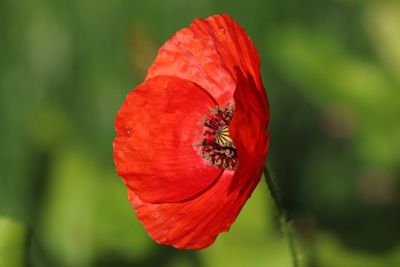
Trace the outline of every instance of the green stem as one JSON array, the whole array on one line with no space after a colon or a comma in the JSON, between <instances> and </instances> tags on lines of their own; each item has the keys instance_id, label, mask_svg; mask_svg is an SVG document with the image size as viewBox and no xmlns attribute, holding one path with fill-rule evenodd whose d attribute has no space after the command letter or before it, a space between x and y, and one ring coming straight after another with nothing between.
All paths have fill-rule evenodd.
<instances>
[{"instance_id":1,"label":"green stem","mask_svg":"<svg viewBox=\"0 0 400 267\"><path fill-rule=\"evenodd\" d=\"M288 222L287 217L282 207L281 199L272 175L267 166L264 171L264 175L269 189L272 197L274 201L279 217L279 221L282 233L287 241L290 254L292 259L293 267L300 267L299 263L297 250L295 244L294 236L291 230Z\"/></svg>"}]
</instances>

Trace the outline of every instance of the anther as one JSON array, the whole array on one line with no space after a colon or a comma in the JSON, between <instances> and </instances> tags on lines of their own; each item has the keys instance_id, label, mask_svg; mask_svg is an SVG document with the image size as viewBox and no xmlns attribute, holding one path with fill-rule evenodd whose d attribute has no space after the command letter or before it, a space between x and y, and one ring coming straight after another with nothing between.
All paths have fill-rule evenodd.
<instances>
[{"instance_id":1,"label":"anther","mask_svg":"<svg viewBox=\"0 0 400 267\"><path fill-rule=\"evenodd\" d=\"M232 118L234 107L228 103L225 108L218 106L214 108L210 108L210 115L204 116L202 121L198 124L204 127L203 132L203 138L194 146L200 148L199 152L204 159L217 168L228 169L235 169L238 164L236 153L236 148L233 141L230 136L229 129L229 124Z\"/></svg>"}]
</instances>

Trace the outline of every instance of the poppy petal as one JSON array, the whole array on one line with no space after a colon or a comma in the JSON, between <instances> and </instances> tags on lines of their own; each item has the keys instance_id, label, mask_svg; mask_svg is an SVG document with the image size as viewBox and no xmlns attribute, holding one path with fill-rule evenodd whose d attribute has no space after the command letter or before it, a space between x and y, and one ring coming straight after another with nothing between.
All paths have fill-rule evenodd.
<instances>
[{"instance_id":1,"label":"poppy petal","mask_svg":"<svg viewBox=\"0 0 400 267\"><path fill-rule=\"evenodd\" d=\"M182 29L176 33L161 47L153 64L148 71L146 79L161 75L171 75L179 77L195 82L210 93L217 101L222 106L233 99L233 94L236 88L236 74L235 67L239 67L244 72L249 72L254 78L257 89L263 94L266 100L265 93L262 83L260 72L260 59L256 48L246 33L229 15L224 14L222 15L215 15L205 19L195 19L191 25Z\"/></svg>"},{"instance_id":2,"label":"poppy petal","mask_svg":"<svg viewBox=\"0 0 400 267\"><path fill-rule=\"evenodd\" d=\"M246 78L241 71L237 69L238 84L234 95L235 101L235 111L230 126L231 137L235 144L237 151L239 166L235 173L234 186L241 186L239 185L250 180L257 180L262 174L264 163L267 153L269 141L269 133L266 132L269 121L269 111L267 117L263 116L263 112L266 101L256 87L253 77L248 73Z\"/></svg>"},{"instance_id":3,"label":"poppy petal","mask_svg":"<svg viewBox=\"0 0 400 267\"><path fill-rule=\"evenodd\" d=\"M160 76L146 81L129 94L117 115L115 126L117 136L114 141L114 160L117 167L117 174L121 176L128 187L137 193L141 200L152 203L175 202L187 199L207 188L221 175L222 171L210 165L198 154L197 149L192 145L201 140L201 128L198 124L209 111L209 107L214 107L216 104L214 99L205 91L197 85L189 81L174 77Z\"/></svg>"},{"instance_id":4,"label":"poppy petal","mask_svg":"<svg viewBox=\"0 0 400 267\"><path fill-rule=\"evenodd\" d=\"M132 190L128 190L129 199L136 211L137 216L144 226L152 239L161 244L171 245L177 248L186 249L199 249L204 248L212 244L219 233L224 231L228 231L238 214L244 204L257 184L259 180L251 180L242 187L237 187L232 190L232 179L235 172L226 170L218 180L210 189L197 197L186 202L174 203L152 204L143 202Z\"/></svg>"}]
</instances>

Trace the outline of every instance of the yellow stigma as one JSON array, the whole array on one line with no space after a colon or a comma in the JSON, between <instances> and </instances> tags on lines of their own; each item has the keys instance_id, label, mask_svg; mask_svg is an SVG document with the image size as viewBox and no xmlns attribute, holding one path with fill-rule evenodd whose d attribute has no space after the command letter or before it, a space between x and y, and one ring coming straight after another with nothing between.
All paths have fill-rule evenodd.
<instances>
[{"instance_id":1,"label":"yellow stigma","mask_svg":"<svg viewBox=\"0 0 400 267\"><path fill-rule=\"evenodd\" d=\"M228 147L232 146L232 142L233 143L229 133L229 128L227 125L223 125L217 132L216 139L215 139L217 144L223 147Z\"/></svg>"}]
</instances>

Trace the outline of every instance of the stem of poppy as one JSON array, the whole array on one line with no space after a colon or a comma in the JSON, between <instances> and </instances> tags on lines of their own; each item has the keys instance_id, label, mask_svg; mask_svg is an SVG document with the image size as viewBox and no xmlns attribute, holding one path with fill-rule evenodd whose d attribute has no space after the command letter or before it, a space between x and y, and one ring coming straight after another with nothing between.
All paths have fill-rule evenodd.
<instances>
[{"instance_id":1,"label":"stem of poppy","mask_svg":"<svg viewBox=\"0 0 400 267\"><path fill-rule=\"evenodd\" d=\"M287 241L289 250L292 260L293 266L296 267L300 267L299 262L297 250L295 243L294 235L291 230L286 214L282 207L281 199L272 175L268 167L265 167L264 172L265 179L266 181L272 197L274 201L279 217L279 223L284 237Z\"/></svg>"}]
</instances>

